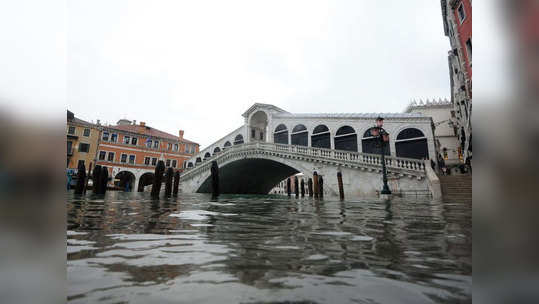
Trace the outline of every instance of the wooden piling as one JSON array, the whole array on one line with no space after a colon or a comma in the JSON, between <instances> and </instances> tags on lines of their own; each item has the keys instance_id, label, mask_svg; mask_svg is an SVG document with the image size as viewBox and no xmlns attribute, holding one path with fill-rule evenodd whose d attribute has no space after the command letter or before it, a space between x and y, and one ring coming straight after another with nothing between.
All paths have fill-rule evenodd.
<instances>
[{"instance_id":1,"label":"wooden piling","mask_svg":"<svg viewBox=\"0 0 539 304\"><path fill-rule=\"evenodd\" d=\"M159 194L162 182L163 176L163 175L165 168L164 161L160 160L155 168L154 175L154 181L152 187L151 194L152 198L159 198Z\"/></svg>"},{"instance_id":2,"label":"wooden piling","mask_svg":"<svg viewBox=\"0 0 539 304\"><path fill-rule=\"evenodd\" d=\"M303 177L301 180L301 197L303 198L305 195L305 185Z\"/></svg>"},{"instance_id":3,"label":"wooden piling","mask_svg":"<svg viewBox=\"0 0 539 304\"><path fill-rule=\"evenodd\" d=\"M220 195L219 182L219 168L217 162L218 161L212 161L211 171L212 189L212 198L215 199Z\"/></svg>"},{"instance_id":4,"label":"wooden piling","mask_svg":"<svg viewBox=\"0 0 539 304\"><path fill-rule=\"evenodd\" d=\"M172 188L172 184L173 176L174 172L172 167L169 167L167 170L166 174L165 187L165 197L169 197L171 196Z\"/></svg>"},{"instance_id":5,"label":"wooden piling","mask_svg":"<svg viewBox=\"0 0 539 304\"><path fill-rule=\"evenodd\" d=\"M101 167L100 165L96 165L92 173L93 191L94 194L98 194L100 193L100 189L99 178L101 171Z\"/></svg>"},{"instance_id":6,"label":"wooden piling","mask_svg":"<svg viewBox=\"0 0 539 304\"><path fill-rule=\"evenodd\" d=\"M99 194L103 194L102 195L106 194L107 189L108 177L108 168L105 166L101 167L101 168L98 180L99 180Z\"/></svg>"},{"instance_id":7,"label":"wooden piling","mask_svg":"<svg viewBox=\"0 0 539 304\"><path fill-rule=\"evenodd\" d=\"M319 176L318 178L319 190L319 198L322 199L323 199L324 194L323 183L323 176Z\"/></svg>"},{"instance_id":8,"label":"wooden piling","mask_svg":"<svg viewBox=\"0 0 539 304\"><path fill-rule=\"evenodd\" d=\"M85 186L86 173L86 169L84 163L79 163L77 175L77 181L74 193L79 195L83 194Z\"/></svg>"},{"instance_id":9,"label":"wooden piling","mask_svg":"<svg viewBox=\"0 0 539 304\"><path fill-rule=\"evenodd\" d=\"M88 182L90 178L92 171L91 172L92 167L92 163L91 161L88 169L88 172L85 179L85 183L83 192L85 195L88 187Z\"/></svg>"},{"instance_id":10,"label":"wooden piling","mask_svg":"<svg viewBox=\"0 0 539 304\"><path fill-rule=\"evenodd\" d=\"M287 180L287 194L289 198L291 195L291 180L289 177Z\"/></svg>"},{"instance_id":11,"label":"wooden piling","mask_svg":"<svg viewBox=\"0 0 539 304\"><path fill-rule=\"evenodd\" d=\"M339 193L340 200L343 201L344 199L344 191L342 177L342 173L339 171L337 174L338 183Z\"/></svg>"},{"instance_id":12,"label":"wooden piling","mask_svg":"<svg viewBox=\"0 0 539 304\"><path fill-rule=\"evenodd\" d=\"M295 197L298 198L299 196L299 186L298 177L296 176L294 176L294 187Z\"/></svg>"},{"instance_id":13,"label":"wooden piling","mask_svg":"<svg viewBox=\"0 0 539 304\"><path fill-rule=\"evenodd\" d=\"M313 177L313 182L314 198L317 199L319 198L319 192L318 177L318 173L315 171L314 170Z\"/></svg>"},{"instance_id":14,"label":"wooden piling","mask_svg":"<svg viewBox=\"0 0 539 304\"><path fill-rule=\"evenodd\" d=\"M309 197L313 197L313 183L312 178L309 178L308 181L308 187Z\"/></svg>"},{"instance_id":15,"label":"wooden piling","mask_svg":"<svg viewBox=\"0 0 539 304\"><path fill-rule=\"evenodd\" d=\"M173 193L173 196L177 196L178 194L179 186L180 176L180 172L178 171L176 171L174 175Z\"/></svg>"}]
</instances>

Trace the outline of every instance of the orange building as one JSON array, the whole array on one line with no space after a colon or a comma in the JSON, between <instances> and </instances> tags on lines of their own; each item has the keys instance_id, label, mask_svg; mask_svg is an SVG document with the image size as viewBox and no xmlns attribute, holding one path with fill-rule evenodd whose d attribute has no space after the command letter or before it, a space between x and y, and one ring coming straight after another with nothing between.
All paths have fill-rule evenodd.
<instances>
[{"instance_id":1,"label":"orange building","mask_svg":"<svg viewBox=\"0 0 539 304\"><path fill-rule=\"evenodd\" d=\"M179 130L178 136L167 133L148 126L143 122L137 125L135 121L121 119L113 126L102 126L101 136L99 140L96 165L106 166L115 186L130 191L136 190L143 191L144 187L152 184L155 167L159 160L164 160L166 168L171 167L176 171L183 170L185 161L199 151L199 144L185 139L183 130Z\"/></svg>"}]
</instances>

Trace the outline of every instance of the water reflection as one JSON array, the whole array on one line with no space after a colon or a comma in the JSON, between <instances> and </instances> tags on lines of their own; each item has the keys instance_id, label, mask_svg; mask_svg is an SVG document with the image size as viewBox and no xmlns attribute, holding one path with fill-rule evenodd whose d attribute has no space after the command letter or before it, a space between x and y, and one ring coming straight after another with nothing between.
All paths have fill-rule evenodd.
<instances>
[{"instance_id":1,"label":"water reflection","mask_svg":"<svg viewBox=\"0 0 539 304\"><path fill-rule=\"evenodd\" d=\"M471 202L445 204L440 202L394 199L390 201L370 200L340 202L327 199L323 201L264 196L224 196L217 200L211 200L209 195L182 195L177 198L153 200L143 193L110 192L106 197L68 198L68 265L69 301L73 303L101 302L110 303L125 301L136 303L199 302L227 303L248 302L311 301L321 303L361 302L368 303L386 302L417 303L471 302Z\"/></svg>"}]
</instances>

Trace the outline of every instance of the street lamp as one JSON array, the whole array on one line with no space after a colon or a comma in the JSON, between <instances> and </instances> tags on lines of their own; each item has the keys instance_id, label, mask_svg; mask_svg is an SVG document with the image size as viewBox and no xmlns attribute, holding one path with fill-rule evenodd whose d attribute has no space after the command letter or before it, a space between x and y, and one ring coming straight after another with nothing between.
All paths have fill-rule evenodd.
<instances>
[{"instance_id":1,"label":"street lamp","mask_svg":"<svg viewBox=\"0 0 539 304\"><path fill-rule=\"evenodd\" d=\"M383 182L383 186L381 194L391 194L387 182L387 175L384 150L385 146L389 141L389 134L383 128L383 118L379 116L376 120L376 126L371 129L371 136L377 137L380 150L382 164Z\"/></svg>"}]
</instances>

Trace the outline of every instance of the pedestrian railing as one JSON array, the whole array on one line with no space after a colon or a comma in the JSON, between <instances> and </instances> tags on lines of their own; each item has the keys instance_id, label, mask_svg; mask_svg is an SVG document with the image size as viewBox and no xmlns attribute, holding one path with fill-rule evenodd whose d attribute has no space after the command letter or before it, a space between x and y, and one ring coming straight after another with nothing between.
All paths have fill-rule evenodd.
<instances>
[{"instance_id":1,"label":"pedestrian railing","mask_svg":"<svg viewBox=\"0 0 539 304\"><path fill-rule=\"evenodd\" d=\"M282 158L291 158L303 160L329 163L338 166L372 169L381 169L382 165L381 155L350 151L336 150L321 148L271 143L256 142L231 146L225 150L215 154L190 168L186 168L182 175L182 180L188 179L210 170L212 161L217 161L218 165L228 162L230 160L248 157L255 157L258 155L269 155ZM425 176L425 165L424 160L397 157L386 155L385 160L386 166L389 172L420 176Z\"/></svg>"}]
</instances>

